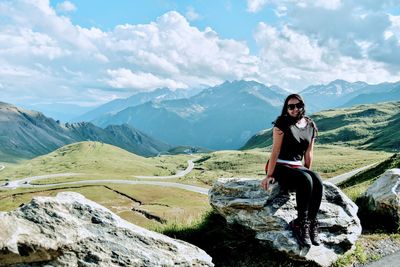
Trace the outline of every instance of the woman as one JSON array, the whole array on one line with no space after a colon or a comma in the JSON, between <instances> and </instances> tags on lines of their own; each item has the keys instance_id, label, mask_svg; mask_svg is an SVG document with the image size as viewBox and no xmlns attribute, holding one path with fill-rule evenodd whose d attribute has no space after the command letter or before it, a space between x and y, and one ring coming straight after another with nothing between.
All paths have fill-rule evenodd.
<instances>
[{"instance_id":1,"label":"woman","mask_svg":"<svg viewBox=\"0 0 400 267\"><path fill-rule=\"evenodd\" d=\"M321 202L323 188L321 179L319 175L311 170L313 155L313 148L317 130L315 123L309 118L305 116L305 107L304 102L301 96L297 94L291 94L285 100L281 115L274 121L273 136L273 143L271 155L267 165L267 176L262 181L261 185L266 191L271 183L278 182L283 189L290 190L295 190L298 216L295 220L291 221L289 225L298 241L300 245L304 246L319 245L317 214L319 210ZM301 163L304 157L304 165Z\"/></svg>"}]
</instances>

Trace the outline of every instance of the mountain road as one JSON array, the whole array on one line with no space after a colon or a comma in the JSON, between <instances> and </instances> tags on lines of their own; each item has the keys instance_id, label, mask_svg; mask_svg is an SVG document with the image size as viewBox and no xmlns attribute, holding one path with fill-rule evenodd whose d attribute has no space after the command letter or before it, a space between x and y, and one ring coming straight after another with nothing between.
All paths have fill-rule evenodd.
<instances>
[{"instance_id":1,"label":"mountain road","mask_svg":"<svg viewBox=\"0 0 400 267\"><path fill-rule=\"evenodd\" d=\"M60 177L68 177L72 176L81 175L80 173L60 173L58 174L52 174L37 176L28 177L21 179L13 181L8 182L0 186L0 190L7 190L19 188L39 188L57 186L69 185L90 184L106 183L127 184L154 185L158 186L173 187L191 191L194 192L207 195L209 190L208 188L189 185L178 183L167 182L151 181L143 181L121 180L87 180L71 182L59 183L54 184L36 185L30 183L36 180L49 178ZM188 167L183 171L178 172L176 175L168 176L136 176L136 178L145 179L169 179L182 177L186 175L192 171L194 166L193 159L188 161Z\"/></svg>"}]
</instances>

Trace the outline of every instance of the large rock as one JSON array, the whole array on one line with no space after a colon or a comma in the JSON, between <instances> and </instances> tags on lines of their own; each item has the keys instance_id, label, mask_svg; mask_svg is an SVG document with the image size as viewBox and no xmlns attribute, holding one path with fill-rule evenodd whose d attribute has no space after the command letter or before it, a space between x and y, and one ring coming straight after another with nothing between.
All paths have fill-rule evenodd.
<instances>
[{"instance_id":1,"label":"large rock","mask_svg":"<svg viewBox=\"0 0 400 267\"><path fill-rule=\"evenodd\" d=\"M217 212L224 216L228 223L241 225L255 232L255 238L276 250L286 253L291 257L300 260L312 261L322 266L329 266L341 255L350 250L361 233L361 226L357 214L358 207L339 189L333 184L325 182L323 198L318 218L320 222L320 234L322 245L309 248L300 247L289 228L288 223L297 217L295 193L281 194L279 185L274 184L269 192L264 190L260 187L260 180L239 178L224 178L218 180L213 186L209 193L210 202Z\"/></svg>"},{"instance_id":2,"label":"large rock","mask_svg":"<svg viewBox=\"0 0 400 267\"><path fill-rule=\"evenodd\" d=\"M91 201L76 193L60 193L55 197L36 197L29 203L11 212L0 214L0 266L8 266L14 264L18 266L133 266L213 266L210 256L198 248L188 243L170 238L134 225L122 219L107 209Z\"/></svg>"},{"instance_id":3,"label":"large rock","mask_svg":"<svg viewBox=\"0 0 400 267\"><path fill-rule=\"evenodd\" d=\"M367 218L373 217L379 224L396 230L400 224L400 169L389 169L377 179L357 201L363 216ZM371 223L367 225L372 225Z\"/></svg>"}]
</instances>

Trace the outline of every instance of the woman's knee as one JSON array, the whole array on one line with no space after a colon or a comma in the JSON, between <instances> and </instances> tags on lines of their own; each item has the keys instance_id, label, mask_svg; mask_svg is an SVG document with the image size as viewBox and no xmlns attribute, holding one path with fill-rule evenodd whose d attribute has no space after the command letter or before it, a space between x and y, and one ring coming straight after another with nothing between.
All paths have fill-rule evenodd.
<instances>
[{"instance_id":1,"label":"woman's knee","mask_svg":"<svg viewBox=\"0 0 400 267\"><path fill-rule=\"evenodd\" d=\"M313 185L314 189L322 190L323 186L323 184L322 179L318 173L312 171L308 171L308 173L311 177L313 182Z\"/></svg>"},{"instance_id":2,"label":"woman's knee","mask_svg":"<svg viewBox=\"0 0 400 267\"><path fill-rule=\"evenodd\" d=\"M313 188L313 180L312 176L308 173L306 172L300 171L298 177L299 186L306 187L312 190Z\"/></svg>"}]
</instances>

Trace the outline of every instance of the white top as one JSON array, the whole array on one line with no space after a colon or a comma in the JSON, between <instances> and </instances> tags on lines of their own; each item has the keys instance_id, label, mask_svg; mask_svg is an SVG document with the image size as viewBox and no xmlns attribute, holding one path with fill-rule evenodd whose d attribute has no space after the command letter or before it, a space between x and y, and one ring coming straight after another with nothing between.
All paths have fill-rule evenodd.
<instances>
[{"instance_id":1,"label":"white top","mask_svg":"<svg viewBox=\"0 0 400 267\"><path fill-rule=\"evenodd\" d=\"M306 122L305 118L303 118L299 120L296 124L297 127L299 128L303 128L307 126L307 120Z\"/></svg>"},{"instance_id":2,"label":"white top","mask_svg":"<svg viewBox=\"0 0 400 267\"><path fill-rule=\"evenodd\" d=\"M282 160L278 158L277 161L277 163L282 163L292 165L301 166L303 165L301 161L296 161Z\"/></svg>"}]
</instances>

